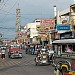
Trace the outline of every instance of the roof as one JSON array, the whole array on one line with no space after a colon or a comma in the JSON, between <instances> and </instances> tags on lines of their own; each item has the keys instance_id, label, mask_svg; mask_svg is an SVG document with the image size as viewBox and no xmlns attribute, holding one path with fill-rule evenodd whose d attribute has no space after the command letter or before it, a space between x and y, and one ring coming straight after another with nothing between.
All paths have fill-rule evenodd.
<instances>
[{"instance_id":1,"label":"roof","mask_svg":"<svg viewBox=\"0 0 75 75\"><path fill-rule=\"evenodd\" d=\"M33 45L32 44L34 45L39 44L41 43L39 42L33 42L29 44Z\"/></svg>"},{"instance_id":2,"label":"roof","mask_svg":"<svg viewBox=\"0 0 75 75\"><path fill-rule=\"evenodd\" d=\"M75 43L75 39L63 39L59 40L56 40L51 43L53 44L62 44L71 43Z\"/></svg>"}]
</instances>

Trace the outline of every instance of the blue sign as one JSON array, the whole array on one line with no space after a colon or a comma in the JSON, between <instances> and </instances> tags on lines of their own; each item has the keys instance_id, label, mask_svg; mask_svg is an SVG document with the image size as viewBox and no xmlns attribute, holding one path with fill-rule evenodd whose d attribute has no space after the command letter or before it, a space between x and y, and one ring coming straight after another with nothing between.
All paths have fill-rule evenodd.
<instances>
[{"instance_id":1,"label":"blue sign","mask_svg":"<svg viewBox=\"0 0 75 75\"><path fill-rule=\"evenodd\" d=\"M70 30L70 25L57 25L57 30Z\"/></svg>"}]
</instances>

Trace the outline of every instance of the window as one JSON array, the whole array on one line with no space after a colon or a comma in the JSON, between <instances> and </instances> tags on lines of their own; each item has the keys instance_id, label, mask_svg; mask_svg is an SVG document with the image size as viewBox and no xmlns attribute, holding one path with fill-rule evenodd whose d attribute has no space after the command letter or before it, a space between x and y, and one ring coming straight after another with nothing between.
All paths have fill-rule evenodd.
<instances>
[{"instance_id":1,"label":"window","mask_svg":"<svg viewBox=\"0 0 75 75\"><path fill-rule=\"evenodd\" d=\"M74 31L75 30L75 26L73 26Z\"/></svg>"}]
</instances>

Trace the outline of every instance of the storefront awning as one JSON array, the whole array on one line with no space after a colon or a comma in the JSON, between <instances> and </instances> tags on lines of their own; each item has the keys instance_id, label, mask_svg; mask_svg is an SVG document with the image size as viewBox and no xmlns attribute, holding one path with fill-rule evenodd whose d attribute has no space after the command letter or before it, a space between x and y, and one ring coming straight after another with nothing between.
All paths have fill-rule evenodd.
<instances>
[{"instance_id":1,"label":"storefront awning","mask_svg":"<svg viewBox=\"0 0 75 75\"><path fill-rule=\"evenodd\" d=\"M63 39L59 40L56 40L51 43L53 44L62 44L71 43L75 44L75 39Z\"/></svg>"}]
</instances>

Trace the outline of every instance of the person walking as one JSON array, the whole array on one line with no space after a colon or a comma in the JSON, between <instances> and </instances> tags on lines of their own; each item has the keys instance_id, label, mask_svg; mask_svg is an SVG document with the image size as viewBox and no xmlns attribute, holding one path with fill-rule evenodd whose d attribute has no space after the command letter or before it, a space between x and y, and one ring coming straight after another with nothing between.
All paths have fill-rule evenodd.
<instances>
[{"instance_id":1,"label":"person walking","mask_svg":"<svg viewBox=\"0 0 75 75\"><path fill-rule=\"evenodd\" d=\"M4 47L1 51L1 54L2 62L4 62L5 56L5 50Z\"/></svg>"}]
</instances>

